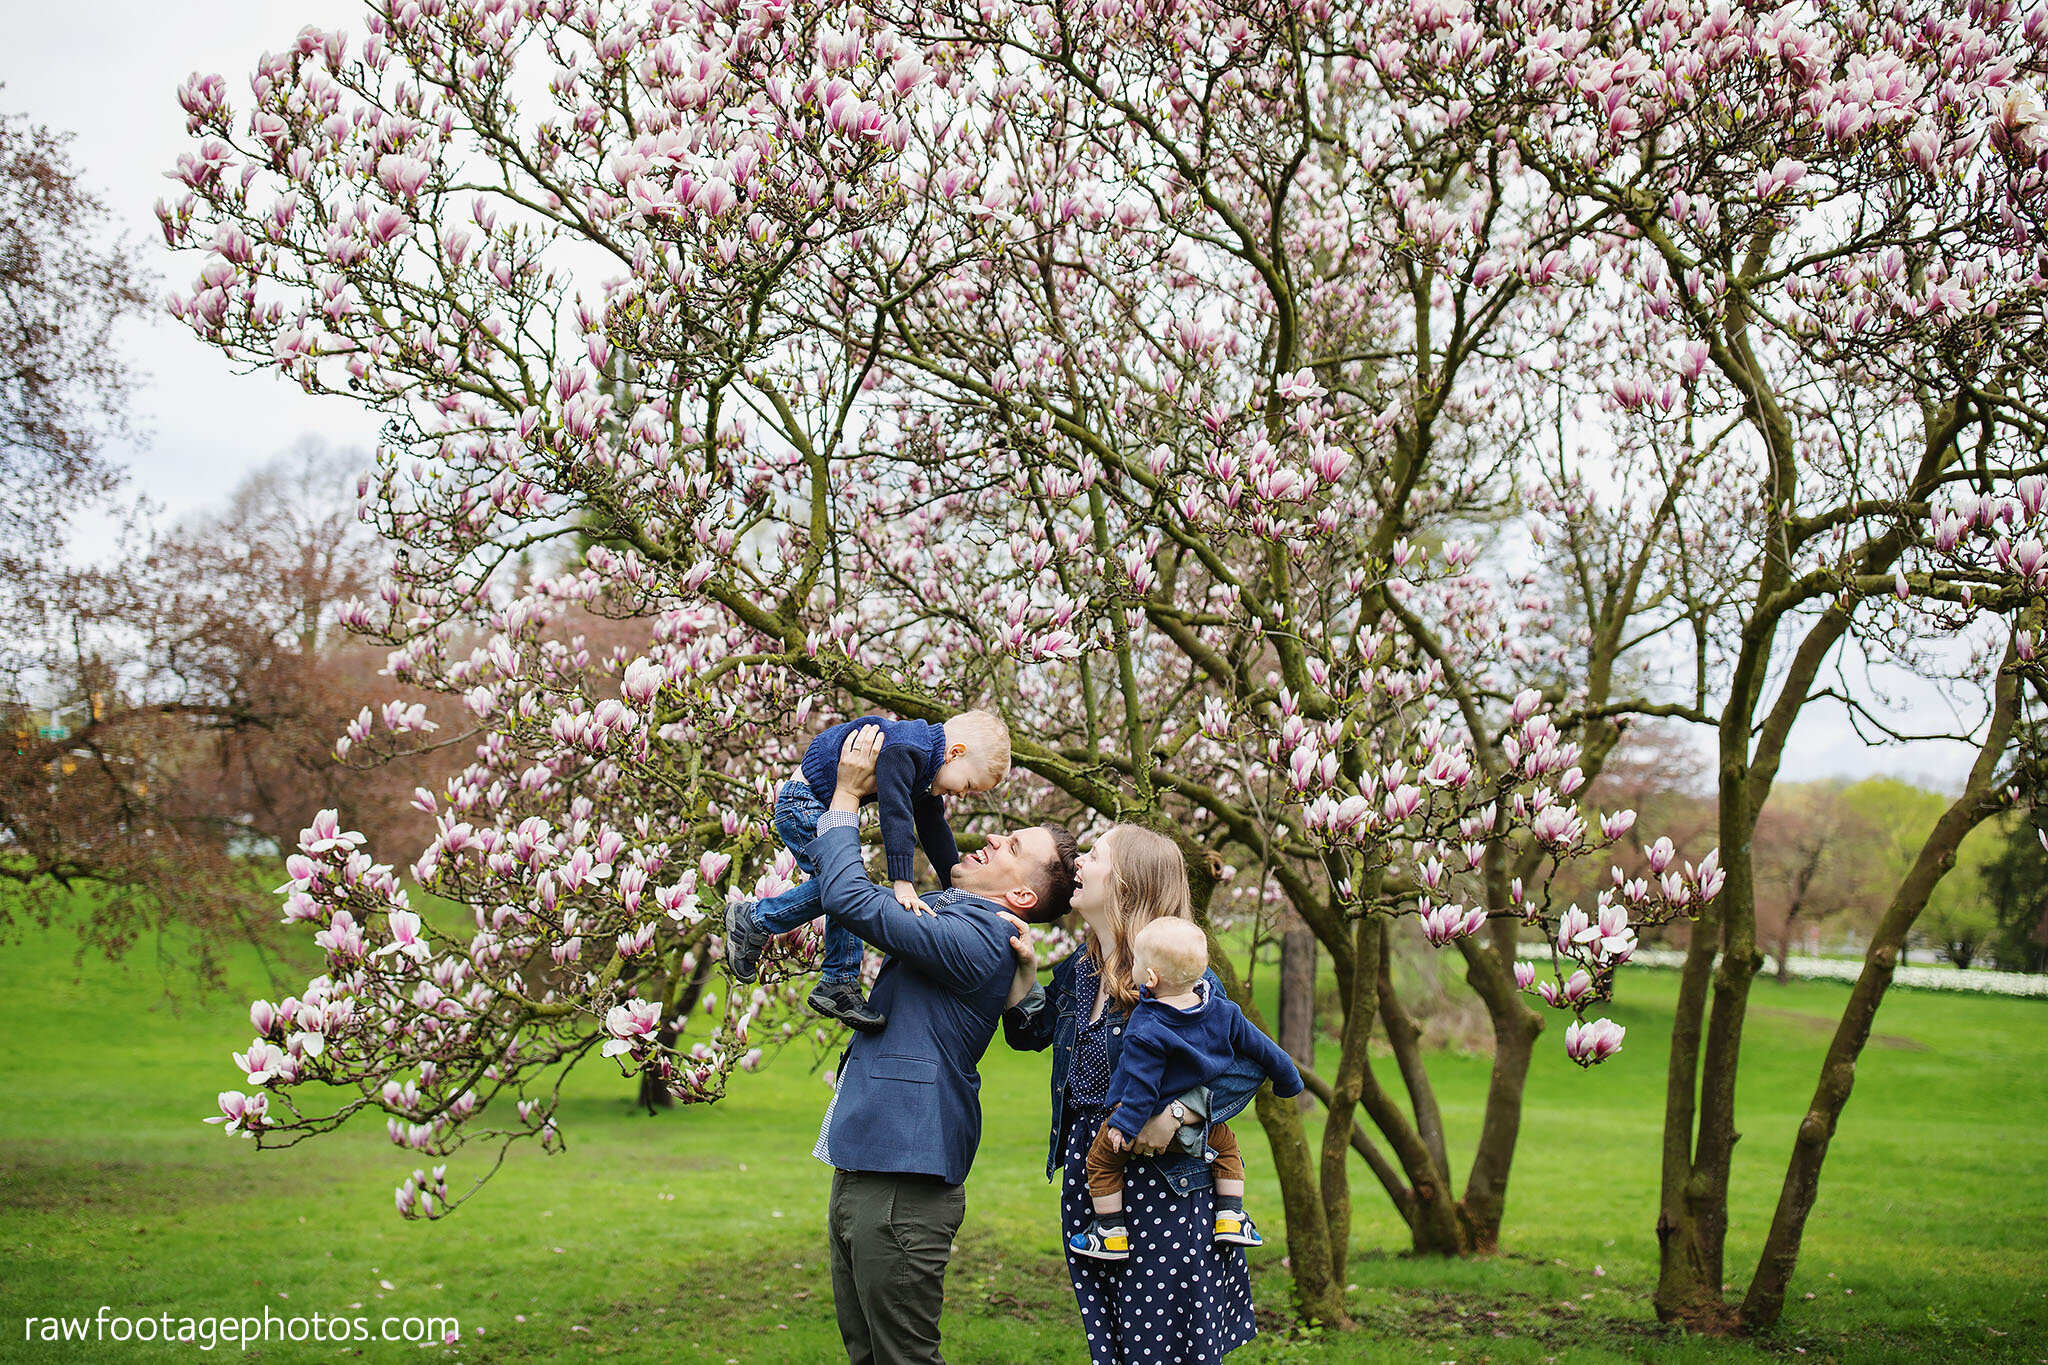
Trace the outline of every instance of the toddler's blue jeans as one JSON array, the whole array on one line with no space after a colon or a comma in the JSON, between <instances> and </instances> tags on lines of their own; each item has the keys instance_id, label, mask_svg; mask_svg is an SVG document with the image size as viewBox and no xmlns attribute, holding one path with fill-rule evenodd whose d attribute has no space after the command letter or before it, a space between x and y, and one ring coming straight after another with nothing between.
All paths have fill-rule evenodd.
<instances>
[{"instance_id":1,"label":"toddler's blue jeans","mask_svg":"<svg viewBox=\"0 0 2048 1365\"><path fill-rule=\"evenodd\" d=\"M818 820L826 807L807 782L794 778L782 784L774 814L774 827L807 878L783 894L757 902L752 911L757 926L771 933L788 933L821 914L822 888L809 848L817 834ZM821 974L824 982L858 981L863 958L863 944L855 934L833 922L828 915Z\"/></svg>"}]
</instances>

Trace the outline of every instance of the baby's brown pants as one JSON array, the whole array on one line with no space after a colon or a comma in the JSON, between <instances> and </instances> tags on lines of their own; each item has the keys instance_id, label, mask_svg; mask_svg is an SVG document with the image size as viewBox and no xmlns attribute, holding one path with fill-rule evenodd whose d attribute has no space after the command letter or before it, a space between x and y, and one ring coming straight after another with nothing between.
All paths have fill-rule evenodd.
<instances>
[{"instance_id":1,"label":"baby's brown pants","mask_svg":"<svg viewBox=\"0 0 2048 1365\"><path fill-rule=\"evenodd\" d=\"M1114 1150L1109 1142L1110 1125L1106 1120L1092 1142L1086 1157L1087 1184L1092 1199L1122 1193L1125 1166L1133 1154L1127 1144L1122 1151ZM1207 1143L1217 1153L1211 1169L1214 1179L1242 1181L1244 1173L1241 1154L1236 1137L1227 1124L1219 1122L1210 1128Z\"/></svg>"}]
</instances>

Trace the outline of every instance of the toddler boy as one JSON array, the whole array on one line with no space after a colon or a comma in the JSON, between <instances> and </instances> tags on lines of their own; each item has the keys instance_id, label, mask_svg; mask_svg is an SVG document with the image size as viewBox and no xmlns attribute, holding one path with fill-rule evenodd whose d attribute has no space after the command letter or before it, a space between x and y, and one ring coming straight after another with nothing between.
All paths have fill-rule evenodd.
<instances>
[{"instance_id":1,"label":"toddler boy","mask_svg":"<svg viewBox=\"0 0 2048 1365\"><path fill-rule=\"evenodd\" d=\"M1131 1143L1149 1118L1186 1091L1215 1082L1240 1054L1260 1063L1282 1098L1300 1094L1304 1083L1289 1056L1247 1019L1237 1005L1203 982L1209 953L1204 930L1188 919L1161 917L1142 927L1133 940L1133 977L1141 996L1125 1027L1121 1052L1105 1100L1113 1110L1094 1139L1086 1158L1087 1179L1095 1217L1068 1241L1075 1254L1106 1260L1127 1260L1130 1240L1123 1216L1123 1176ZM1209 1127L1205 1144L1212 1150L1215 1197L1214 1241L1255 1247L1263 1241L1243 1208L1244 1170L1237 1139L1226 1123Z\"/></svg>"},{"instance_id":2,"label":"toddler boy","mask_svg":"<svg viewBox=\"0 0 2048 1365\"><path fill-rule=\"evenodd\" d=\"M941 724L870 716L833 726L815 738L806 751L798 774L782 784L775 809L774 827L808 879L780 895L757 903L735 902L726 909L725 963L735 981L749 984L757 978L760 955L770 937L793 930L820 915L821 888L808 850L837 781L838 759L846 739L857 729L878 725L884 733L871 800L879 805L887 869L897 900L907 909L929 914L911 882L915 849L921 844L942 886L947 886L959 855L946 818L945 797L988 791L1006 776L1011 758L1006 722L989 711L969 710ZM880 1031L887 1019L870 1008L859 987L863 949L858 937L828 919L820 984L807 997L813 1010L864 1032Z\"/></svg>"}]
</instances>

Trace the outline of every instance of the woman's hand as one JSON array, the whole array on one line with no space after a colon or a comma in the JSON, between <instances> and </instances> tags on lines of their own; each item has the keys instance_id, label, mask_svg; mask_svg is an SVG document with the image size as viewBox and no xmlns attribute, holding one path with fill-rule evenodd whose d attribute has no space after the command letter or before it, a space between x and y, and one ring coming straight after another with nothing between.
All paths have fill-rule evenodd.
<instances>
[{"instance_id":1,"label":"woman's hand","mask_svg":"<svg viewBox=\"0 0 2048 1365\"><path fill-rule=\"evenodd\" d=\"M1004 1008L1014 1007L1026 997L1037 983L1038 964L1028 925L1018 917L1006 911L998 911L1000 915L1011 923L1017 931L1009 940L1013 953L1018 958L1018 964Z\"/></svg>"},{"instance_id":2,"label":"woman's hand","mask_svg":"<svg viewBox=\"0 0 2048 1365\"><path fill-rule=\"evenodd\" d=\"M1180 1126L1180 1120L1168 1109L1154 1116L1138 1133L1132 1143L1132 1151L1138 1156L1155 1156L1165 1151Z\"/></svg>"},{"instance_id":3,"label":"woman's hand","mask_svg":"<svg viewBox=\"0 0 2048 1365\"><path fill-rule=\"evenodd\" d=\"M876 787L875 772L884 737L882 728L876 724L859 728L846 738L839 757L833 806L840 809L857 809L861 799L873 794Z\"/></svg>"}]
</instances>

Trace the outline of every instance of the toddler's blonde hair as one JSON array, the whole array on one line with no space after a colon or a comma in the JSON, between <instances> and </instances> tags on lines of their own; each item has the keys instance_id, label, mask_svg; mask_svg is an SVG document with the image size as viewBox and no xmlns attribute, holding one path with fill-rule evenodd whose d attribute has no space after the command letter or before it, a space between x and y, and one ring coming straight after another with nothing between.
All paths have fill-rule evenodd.
<instances>
[{"instance_id":1,"label":"toddler's blonde hair","mask_svg":"<svg viewBox=\"0 0 2048 1365\"><path fill-rule=\"evenodd\" d=\"M967 756L976 761L978 769L991 785L1003 780L1011 765L1010 731L1002 717L990 711L975 709L959 713L945 722L944 729L947 745L962 744L966 746Z\"/></svg>"},{"instance_id":2,"label":"toddler's blonde hair","mask_svg":"<svg viewBox=\"0 0 2048 1365\"><path fill-rule=\"evenodd\" d=\"M1134 944L1133 972L1141 977L1147 968L1157 973L1159 980L1154 993L1161 995L1180 995L1202 977L1208 966L1208 946L1205 932L1189 918L1163 917L1146 924L1137 933Z\"/></svg>"}]
</instances>

